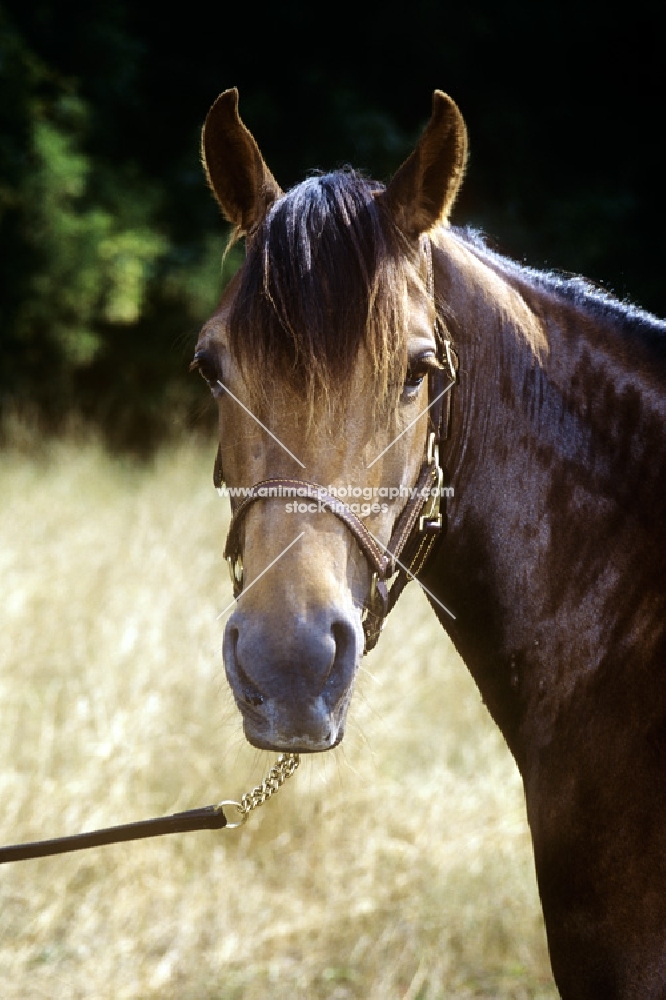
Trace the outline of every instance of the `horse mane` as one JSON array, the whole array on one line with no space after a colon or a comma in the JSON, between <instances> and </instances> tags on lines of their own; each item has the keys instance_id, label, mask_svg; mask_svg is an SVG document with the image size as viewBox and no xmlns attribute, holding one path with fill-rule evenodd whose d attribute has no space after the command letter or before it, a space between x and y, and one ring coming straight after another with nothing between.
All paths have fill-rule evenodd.
<instances>
[{"instance_id":1,"label":"horse mane","mask_svg":"<svg viewBox=\"0 0 666 1000\"><path fill-rule=\"evenodd\" d=\"M230 314L230 347L241 368L251 397L266 399L266 375L272 371L286 377L309 401L312 414L316 405L343 398L360 348L367 349L375 375L376 404L385 405L402 382L406 363L406 338L409 283L425 281L415 252L395 226L380 197L383 187L348 168L309 177L273 204L257 231L248 240L247 256Z\"/></svg>"},{"instance_id":2,"label":"horse mane","mask_svg":"<svg viewBox=\"0 0 666 1000\"><path fill-rule=\"evenodd\" d=\"M470 227L456 228L452 231L475 256L516 287L522 286L538 292L542 292L568 302L594 320L614 328L624 337L636 337L656 363L666 364L666 322L628 301L621 300L604 288L583 277L562 272L535 269L517 262L492 250L481 232Z\"/></svg>"},{"instance_id":3,"label":"horse mane","mask_svg":"<svg viewBox=\"0 0 666 1000\"><path fill-rule=\"evenodd\" d=\"M454 240L516 293L529 312L545 330L549 343L559 343L559 351L546 366L540 361L531 368L532 375L521 383L522 404L537 423L540 448L551 447L571 460L576 452L578 464L599 477L596 488L627 501L627 489L633 490L631 504L638 510L639 497L652 497L657 479L662 483L666 445L663 429L666 400L666 322L580 277L532 269L494 252L476 230L448 230ZM528 352L523 352L524 364L530 361ZM562 344L567 338L570 346L562 351ZM508 314L509 324L517 317Z\"/></svg>"}]
</instances>

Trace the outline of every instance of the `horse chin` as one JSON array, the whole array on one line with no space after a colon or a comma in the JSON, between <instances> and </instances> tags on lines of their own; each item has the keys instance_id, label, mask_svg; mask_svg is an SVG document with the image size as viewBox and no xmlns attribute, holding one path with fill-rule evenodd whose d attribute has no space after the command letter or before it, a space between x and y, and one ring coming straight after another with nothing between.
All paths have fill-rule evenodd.
<instances>
[{"instance_id":1,"label":"horse chin","mask_svg":"<svg viewBox=\"0 0 666 1000\"><path fill-rule=\"evenodd\" d=\"M339 745L344 735L344 730L340 730L333 739L325 740L315 740L308 736L296 736L290 737L266 736L253 730L245 722L244 731L247 740L254 748L280 753L291 753L300 754L325 752Z\"/></svg>"},{"instance_id":2,"label":"horse chin","mask_svg":"<svg viewBox=\"0 0 666 1000\"><path fill-rule=\"evenodd\" d=\"M342 741L345 731L346 711L349 699L332 711L323 704L323 699L317 698L306 713L281 711L279 705L267 703L261 706L261 712L254 709L250 712L242 709L244 734L249 743L256 748L281 753L320 753L334 748Z\"/></svg>"}]
</instances>

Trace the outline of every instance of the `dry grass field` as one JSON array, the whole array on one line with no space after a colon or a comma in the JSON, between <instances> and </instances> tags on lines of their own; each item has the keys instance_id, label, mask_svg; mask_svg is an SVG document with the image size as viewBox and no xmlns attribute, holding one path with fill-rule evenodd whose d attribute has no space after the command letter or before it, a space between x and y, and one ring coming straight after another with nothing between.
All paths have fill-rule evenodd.
<instances>
[{"instance_id":1,"label":"dry grass field","mask_svg":"<svg viewBox=\"0 0 666 1000\"><path fill-rule=\"evenodd\" d=\"M442 1000L446 998L554 998L519 776L462 663L450 646L416 585L410 586L391 617L378 648L363 662L344 744L331 754L304 758L296 776L240 830L196 833L0 867L0 996L2 1000L151 999L195 1000ZM214 448L186 442L161 453L146 467L108 456L93 442L69 440L40 450L20 442L0 455L0 840L4 843L64 834L190 808L241 794L261 779L274 757L247 747L224 676L220 648L224 622L215 618L232 597L222 552L229 510L210 485Z\"/></svg>"}]
</instances>

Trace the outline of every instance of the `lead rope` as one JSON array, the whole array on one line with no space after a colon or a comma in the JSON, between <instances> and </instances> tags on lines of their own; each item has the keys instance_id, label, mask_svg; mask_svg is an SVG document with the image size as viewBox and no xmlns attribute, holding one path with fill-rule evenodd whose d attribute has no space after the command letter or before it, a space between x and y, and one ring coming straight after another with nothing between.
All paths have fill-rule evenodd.
<instances>
[{"instance_id":1,"label":"lead rope","mask_svg":"<svg viewBox=\"0 0 666 1000\"><path fill-rule=\"evenodd\" d=\"M0 864L56 855L99 846L203 829L235 829L243 825L251 812L272 797L299 766L300 758L298 754L288 753L280 755L269 771L262 783L243 795L240 800L224 800L216 804L171 815L71 836L7 846L0 848ZM234 808L239 818L234 822L229 822L224 811L224 807Z\"/></svg>"}]
</instances>

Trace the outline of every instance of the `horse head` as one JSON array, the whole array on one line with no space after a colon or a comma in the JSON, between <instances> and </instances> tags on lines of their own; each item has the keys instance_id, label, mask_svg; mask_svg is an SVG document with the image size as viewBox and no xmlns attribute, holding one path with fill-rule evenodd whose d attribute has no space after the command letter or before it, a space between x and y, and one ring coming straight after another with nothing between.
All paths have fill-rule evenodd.
<instances>
[{"instance_id":1,"label":"horse head","mask_svg":"<svg viewBox=\"0 0 666 1000\"><path fill-rule=\"evenodd\" d=\"M246 258L199 337L193 364L207 382L219 409L220 440L217 475L232 495L232 522L226 547L238 600L225 628L223 661L250 743L262 748L300 752L327 750L341 741L356 672L370 635L374 642L387 604L386 583L397 568L400 552L428 511L412 497L420 482L427 497L438 488L434 421L433 384L444 366L441 330L437 330L429 229L446 221L463 176L467 133L460 113L450 97L435 91L431 118L416 147L386 188L349 170L312 177L283 194L239 115L236 90L220 94L207 116L202 137L203 160L210 186L236 237L246 238Z\"/></svg>"}]
</instances>

